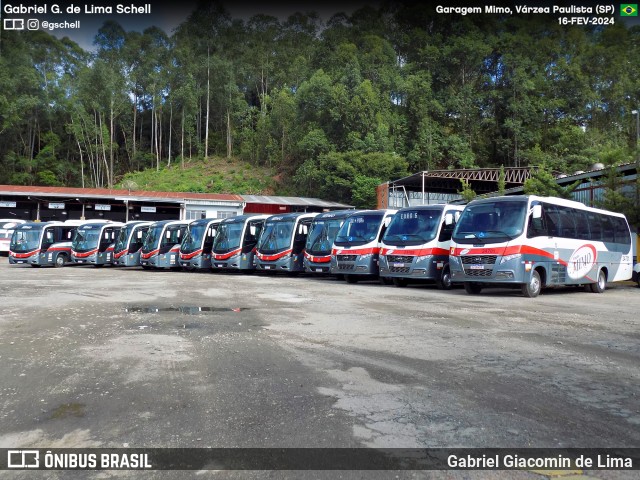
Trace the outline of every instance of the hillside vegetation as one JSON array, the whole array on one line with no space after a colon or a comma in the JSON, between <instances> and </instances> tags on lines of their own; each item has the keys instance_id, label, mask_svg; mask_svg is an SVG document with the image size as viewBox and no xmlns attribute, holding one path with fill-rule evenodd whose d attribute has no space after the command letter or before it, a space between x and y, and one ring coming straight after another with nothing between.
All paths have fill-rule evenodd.
<instances>
[{"instance_id":1,"label":"hillside vegetation","mask_svg":"<svg viewBox=\"0 0 640 480\"><path fill-rule=\"evenodd\" d=\"M120 188L139 189L144 190L210 193L253 194L273 194L276 182L270 169L263 167L257 167L239 160L216 157L211 157L206 161L202 160L187 162L182 167L179 163L163 167L158 170L151 168L140 171L127 173L116 186Z\"/></svg>"}]
</instances>

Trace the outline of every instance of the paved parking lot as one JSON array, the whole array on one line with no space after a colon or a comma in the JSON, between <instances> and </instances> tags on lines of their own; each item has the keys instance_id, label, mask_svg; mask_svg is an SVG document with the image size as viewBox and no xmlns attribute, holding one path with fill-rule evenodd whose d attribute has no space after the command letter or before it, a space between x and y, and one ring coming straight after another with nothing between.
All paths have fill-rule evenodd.
<instances>
[{"instance_id":1,"label":"paved parking lot","mask_svg":"<svg viewBox=\"0 0 640 480\"><path fill-rule=\"evenodd\" d=\"M41 268L10 266L4 256L0 260L0 365L0 447L395 447L640 447L640 289L629 283L613 285L601 296L569 288L548 291L536 299L525 299L515 290L486 290L474 297L457 288L446 293L429 286L397 288L370 282L353 285L327 278L195 273L85 267ZM598 478L634 478L617 472L596 472ZM457 476L448 471L445 478L486 478L466 471ZM208 472L204 475L234 477L234 472ZM404 472L402 476L432 476L438 473ZM542 478L522 471L519 478Z\"/></svg>"}]
</instances>

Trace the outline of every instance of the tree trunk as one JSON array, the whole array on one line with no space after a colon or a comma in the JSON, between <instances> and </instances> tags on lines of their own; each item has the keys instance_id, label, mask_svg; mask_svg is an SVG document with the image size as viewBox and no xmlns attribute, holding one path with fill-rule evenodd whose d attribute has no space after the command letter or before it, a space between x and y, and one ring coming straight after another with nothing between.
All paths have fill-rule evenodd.
<instances>
[{"instance_id":1,"label":"tree trunk","mask_svg":"<svg viewBox=\"0 0 640 480\"><path fill-rule=\"evenodd\" d=\"M208 157L208 150L209 128L210 102L210 77L209 54L209 50L208 48L207 61L207 86L206 109L205 134L205 145L204 156L206 160Z\"/></svg>"}]
</instances>

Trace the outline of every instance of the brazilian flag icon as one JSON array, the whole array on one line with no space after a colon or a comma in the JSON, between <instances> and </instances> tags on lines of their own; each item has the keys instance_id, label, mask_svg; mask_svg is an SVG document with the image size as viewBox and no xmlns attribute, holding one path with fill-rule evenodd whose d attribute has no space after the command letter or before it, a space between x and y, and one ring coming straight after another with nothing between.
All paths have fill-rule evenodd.
<instances>
[{"instance_id":1,"label":"brazilian flag icon","mask_svg":"<svg viewBox=\"0 0 640 480\"><path fill-rule=\"evenodd\" d=\"M629 17L634 16L638 16L638 4L621 4L620 9L620 15L623 16Z\"/></svg>"}]
</instances>

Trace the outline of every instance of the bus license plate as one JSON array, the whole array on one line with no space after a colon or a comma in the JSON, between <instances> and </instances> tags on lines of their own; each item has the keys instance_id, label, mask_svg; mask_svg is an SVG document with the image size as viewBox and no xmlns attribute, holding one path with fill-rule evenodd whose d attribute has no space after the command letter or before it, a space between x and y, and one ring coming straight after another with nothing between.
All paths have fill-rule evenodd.
<instances>
[{"instance_id":1,"label":"bus license plate","mask_svg":"<svg viewBox=\"0 0 640 480\"><path fill-rule=\"evenodd\" d=\"M403 263L393 263L393 267L401 268L405 267L405 264Z\"/></svg>"},{"instance_id":2,"label":"bus license plate","mask_svg":"<svg viewBox=\"0 0 640 480\"><path fill-rule=\"evenodd\" d=\"M84 260L77 260L77 263L84 263Z\"/></svg>"},{"instance_id":3,"label":"bus license plate","mask_svg":"<svg viewBox=\"0 0 640 480\"><path fill-rule=\"evenodd\" d=\"M271 265L266 265L265 264L264 269L271 269Z\"/></svg>"},{"instance_id":4,"label":"bus license plate","mask_svg":"<svg viewBox=\"0 0 640 480\"><path fill-rule=\"evenodd\" d=\"M315 271L318 272L322 272L323 271L322 268L316 268Z\"/></svg>"},{"instance_id":5,"label":"bus license plate","mask_svg":"<svg viewBox=\"0 0 640 480\"><path fill-rule=\"evenodd\" d=\"M471 265L468 267L472 270L483 270L485 269L484 265Z\"/></svg>"}]
</instances>

